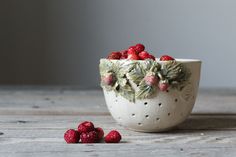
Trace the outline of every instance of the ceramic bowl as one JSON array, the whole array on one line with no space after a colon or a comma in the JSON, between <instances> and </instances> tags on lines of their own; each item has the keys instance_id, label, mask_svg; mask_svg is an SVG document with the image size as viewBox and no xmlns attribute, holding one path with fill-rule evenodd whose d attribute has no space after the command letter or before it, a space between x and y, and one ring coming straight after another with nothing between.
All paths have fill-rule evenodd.
<instances>
[{"instance_id":1,"label":"ceramic bowl","mask_svg":"<svg viewBox=\"0 0 236 157\"><path fill-rule=\"evenodd\" d=\"M174 88L169 87L166 91L158 91L150 98L142 99L138 99L134 102L130 101L124 97L116 93L112 90L107 90L103 88L106 104L113 118L121 125L128 129L143 132L160 132L168 130L176 126L184 121L190 114L193 108L197 95L199 84L201 65L201 61L192 59L176 59L176 62L181 64L188 69L191 74L181 91ZM161 65L167 61L155 61ZM112 62L122 62L124 61L118 60L112 60ZM137 88L133 87L136 93ZM125 62L133 62L128 60ZM145 62L144 60L139 62Z\"/></svg>"}]
</instances>

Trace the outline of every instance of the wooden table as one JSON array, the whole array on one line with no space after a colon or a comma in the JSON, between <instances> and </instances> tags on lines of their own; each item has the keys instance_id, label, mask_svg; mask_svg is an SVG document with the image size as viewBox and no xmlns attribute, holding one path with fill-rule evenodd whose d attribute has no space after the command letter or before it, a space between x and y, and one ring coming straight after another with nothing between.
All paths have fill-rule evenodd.
<instances>
[{"instance_id":1,"label":"wooden table","mask_svg":"<svg viewBox=\"0 0 236 157\"><path fill-rule=\"evenodd\" d=\"M110 115L105 105L104 99L101 90L92 90L84 91L72 88L46 87L1 87L0 94L0 157L7 157L20 156L25 157L38 156L43 157L47 156L64 157L70 156L79 157L92 156L90 157L104 156L108 157L121 156L137 157L146 155L158 157L171 156L191 156L195 157L210 156L227 156L232 157L236 156L236 90L222 89L210 89L200 90L192 115L182 124L176 129L169 132L161 133L140 133L127 130L117 125ZM76 128L77 124L86 120L93 121L96 126L101 126L107 132L112 129L118 129L121 133L123 137L122 142L118 144L107 144L103 143L93 144L67 144L64 142L63 135L68 128Z\"/></svg>"}]
</instances>

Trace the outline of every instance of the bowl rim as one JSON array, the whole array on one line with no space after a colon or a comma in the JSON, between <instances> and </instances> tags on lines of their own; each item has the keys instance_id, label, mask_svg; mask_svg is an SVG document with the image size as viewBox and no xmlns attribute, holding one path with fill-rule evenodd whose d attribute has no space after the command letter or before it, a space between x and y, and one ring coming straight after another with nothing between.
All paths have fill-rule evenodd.
<instances>
[{"instance_id":1,"label":"bowl rim","mask_svg":"<svg viewBox=\"0 0 236 157\"><path fill-rule=\"evenodd\" d=\"M175 61L182 63L202 63L202 61L198 59L191 59L179 58L175 58ZM122 59L120 60L116 59L112 59L102 58L99 60L104 60L119 61L125 61L123 60L130 61L143 62L146 60L134 60ZM169 61L160 61L159 58L155 58L157 59L155 61L160 63L164 63Z\"/></svg>"}]
</instances>

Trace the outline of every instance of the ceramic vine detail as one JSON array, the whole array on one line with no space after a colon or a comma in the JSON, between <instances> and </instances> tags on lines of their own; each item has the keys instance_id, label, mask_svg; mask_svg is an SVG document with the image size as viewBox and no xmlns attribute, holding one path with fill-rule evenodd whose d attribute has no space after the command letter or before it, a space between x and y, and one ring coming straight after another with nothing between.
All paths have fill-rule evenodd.
<instances>
[{"instance_id":1,"label":"ceramic vine detail","mask_svg":"<svg viewBox=\"0 0 236 157\"><path fill-rule=\"evenodd\" d=\"M188 81L191 74L187 68L183 66L184 65L175 61L166 61L165 63L161 64L155 61L151 60L138 61L132 60L133 61L121 60L115 60L101 59L99 67L100 71L101 79L101 87L105 88L108 91L114 91L118 95L120 95L132 102L135 102L135 99L146 99L150 98L160 91L164 91L168 88L174 88L181 91Z\"/></svg>"}]
</instances>

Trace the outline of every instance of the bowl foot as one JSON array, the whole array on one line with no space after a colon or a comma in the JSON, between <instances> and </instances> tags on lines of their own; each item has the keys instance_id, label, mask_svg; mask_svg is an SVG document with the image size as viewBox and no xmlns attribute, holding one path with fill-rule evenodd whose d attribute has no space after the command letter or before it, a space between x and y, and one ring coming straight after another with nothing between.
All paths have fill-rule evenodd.
<instances>
[{"instance_id":1,"label":"bowl foot","mask_svg":"<svg viewBox=\"0 0 236 157\"><path fill-rule=\"evenodd\" d=\"M174 130L174 129L178 127L176 126L163 129L156 129L152 130L144 129L136 129L122 126L125 128L125 129L137 132L150 133L156 133L169 132L170 130Z\"/></svg>"}]
</instances>

